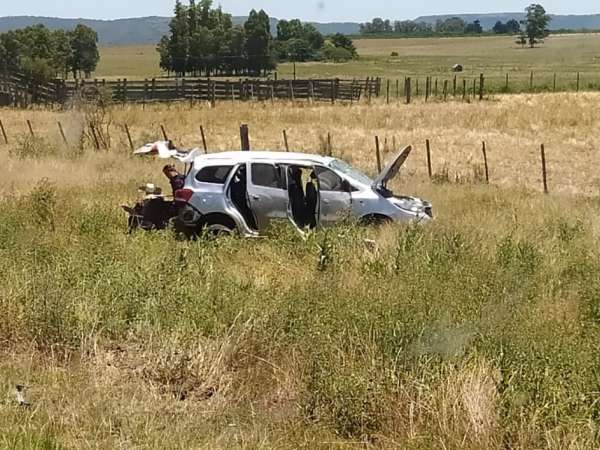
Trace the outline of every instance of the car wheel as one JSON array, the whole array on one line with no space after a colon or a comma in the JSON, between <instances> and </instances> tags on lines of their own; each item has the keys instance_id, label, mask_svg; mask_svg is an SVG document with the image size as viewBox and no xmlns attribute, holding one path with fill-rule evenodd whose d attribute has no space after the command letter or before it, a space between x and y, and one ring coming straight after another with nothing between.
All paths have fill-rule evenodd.
<instances>
[{"instance_id":1,"label":"car wheel","mask_svg":"<svg viewBox=\"0 0 600 450\"><path fill-rule=\"evenodd\" d=\"M227 216L216 215L206 217L201 227L202 233L206 233L209 237L219 237L230 236L235 234L236 230L235 222Z\"/></svg>"},{"instance_id":2,"label":"car wheel","mask_svg":"<svg viewBox=\"0 0 600 450\"><path fill-rule=\"evenodd\" d=\"M372 214L361 218L360 223L367 226L381 226L392 223L392 219L386 216L378 214Z\"/></svg>"}]
</instances>

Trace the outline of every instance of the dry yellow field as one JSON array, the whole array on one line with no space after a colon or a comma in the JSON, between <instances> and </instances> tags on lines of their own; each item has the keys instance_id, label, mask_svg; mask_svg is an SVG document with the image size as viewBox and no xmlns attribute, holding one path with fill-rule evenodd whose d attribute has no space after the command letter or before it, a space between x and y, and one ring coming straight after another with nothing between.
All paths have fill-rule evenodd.
<instances>
[{"instance_id":1,"label":"dry yellow field","mask_svg":"<svg viewBox=\"0 0 600 450\"><path fill-rule=\"evenodd\" d=\"M239 124L249 123L252 147L257 149L283 150L282 130L286 129L291 148L305 152L319 152L322 140L331 132L335 155L345 159L371 174L375 171L374 138L379 135L386 159L390 156L395 146L413 145L415 151L407 163L403 180L408 183L426 178L425 140L430 139L434 173L448 171L451 178L469 178L482 164L482 140L487 144L491 183L503 187L523 187L533 190L541 189L540 144L546 144L550 190L555 193L582 194L597 194L600 188L600 176L596 169L600 139L600 115L596 112L600 93L499 96L483 103L418 103L407 106L402 104L386 105L380 100L371 105L335 105L238 103L224 102L212 108L207 104L190 105L186 103L168 106L117 106L112 109L110 132L111 141L110 156L89 155L90 162L109 160L112 166L123 165L128 177L148 167L127 156L130 151L122 125L128 123L136 146L161 138L160 125L164 125L170 138L185 149L201 145L199 127L204 127L211 152L239 148ZM0 115L13 145L18 135L28 134L26 119L31 120L35 133L62 147L57 121L61 121L70 140L74 141L84 120L78 113L38 110L1 110ZM3 191L13 182L26 185L44 175L64 182L86 182L91 177L107 177L114 173L92 171L78 159L23 161L8 159L8 175L2 184Z\"/></svg>"}]
</instances>

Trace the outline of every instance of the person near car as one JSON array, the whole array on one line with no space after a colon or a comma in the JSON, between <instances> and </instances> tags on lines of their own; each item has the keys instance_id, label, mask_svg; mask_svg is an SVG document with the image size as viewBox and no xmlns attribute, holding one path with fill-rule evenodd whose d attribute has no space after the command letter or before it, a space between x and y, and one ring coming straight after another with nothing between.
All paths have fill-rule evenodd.
<instances>
[{"instance_id":1,"label":"person near car","mask_svg":"<svg viewBox=\"0 0 600 450\"><path fill-rule=\"evenodd\" d=\"M185 184L185 176L178 171L173 164L169 164L163 167L163 173L168 179L172 189L173 194L174 196L176 191L184 188Z\"/></svg>"},{"instance_id":2,"label":"person near car","mask_svg":"<svg viewBox=\"0 0 600 450\"><path fill-rule=\"evenodd\" d=\"M316 218L318 202L318 192L315 183L317 182L317 178L315 173L313 170L310 175L309 180L306 185L305 189L306 201L306 224L312 229L316 227Z\"/></svg>"}]
</instances>

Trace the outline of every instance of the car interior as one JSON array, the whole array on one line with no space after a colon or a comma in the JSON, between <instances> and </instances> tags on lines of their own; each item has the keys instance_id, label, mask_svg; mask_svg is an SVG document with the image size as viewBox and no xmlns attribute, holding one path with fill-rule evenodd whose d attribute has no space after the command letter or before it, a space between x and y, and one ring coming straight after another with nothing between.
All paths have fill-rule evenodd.
<instances>
[{"instance_id":1,"label":"car interior","mask_svg":"<svg viewBox=\"0 0 600 450\"><path fill-rule=\"evenodd\" d=\"M230 184L230 192L231 200L243 217L249 227L254 230L257 230L257 225L256 220L250 206L247 193L247 174L246 165L243 164L238 167Z\"/></svg>"}]
</instances>

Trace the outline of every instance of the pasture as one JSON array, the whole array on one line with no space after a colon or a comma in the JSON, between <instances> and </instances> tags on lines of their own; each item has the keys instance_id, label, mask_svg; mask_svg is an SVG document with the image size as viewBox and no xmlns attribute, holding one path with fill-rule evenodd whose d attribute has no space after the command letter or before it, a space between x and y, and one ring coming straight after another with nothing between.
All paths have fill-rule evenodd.
<instances>
[{"instance_id":1,"label":"pasture","mask_svg":"<svg viewBox=\"0 0 600 450\"><path fill-rule=\"evenodd\" d=\"M501 36L442 38L378 39L359 39L355 41L361 59L340 64L315 62L298 63L296 69L298 78L363 78L367 76L386 78L393 80L402 79L407 76L424 79L428 76L437 77L441 80L450 79L453 75L449 69L456 63L464 64L466 71L458 76L471 79L484 72L490 89L499 90L505 85L505 75L509 75L509 91L529 91L530 75L534 71L534 90L552 90L554 72L557 73L557 90L574 90L576 86L576 73L580 72L581 90L596 90L600 88L600 34L552 35L536 49L523 49L515 43L515 37ZM111 47L101 49L101 61L95 76L115 78L142 78L159 76L158 55L153 46ZM293 64L280 64L278 72L279 78L291 78L293 74ZM398 57L391 57L392 52L398 53Z\"/></svg>"},{"instance_id":2,"label":"pasture","mask_svg":"<svg viewBox=\"0 0 600 450\"><path fill-rule=\"evenodd\" d=\"M0 378L7 397L0 405L0 446L12 448L307 448L584 449L598 447L600 302L600 241L597 162L600 93L499 96L483 103L439 103L335 105L235 102L195 105L115 106L102 111L79 109L65 111L0 109L10 143L0 145L5 164L0 186ZM199 125L204 127L210 151L239 148L238 124L249 123L252 148L283 149L282 130L286 129L292 149L317 153L331 132L333 153L371 174L375 173L374 136L380 136L385 160L401 145L413 144L415 149L395 186L396 191L432 200L436 221L424 228L397 225L365 230L349 222L302 239L290 229L277 229L261 240L182 241L169 232L127 235L119 205L135 199L137 186L151 180L165 187L160 162L133 158L122 125L127 124L137 145L161 138L160 124L181 147L200 146ZM102 122L110 145L98 152L84 129L91 119ZM551 195L542 195L538 144L546 143ZM487 140L491 185L481 183L481 140ZM16 383L26 384L30 408L18 408L12 395ZM424 139L431 140L435 180L427 178ZM71 146L64 148L56 122L60 121Z\"/></svg>"}]
</instances>

